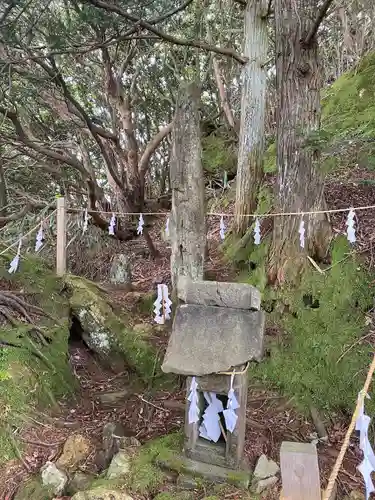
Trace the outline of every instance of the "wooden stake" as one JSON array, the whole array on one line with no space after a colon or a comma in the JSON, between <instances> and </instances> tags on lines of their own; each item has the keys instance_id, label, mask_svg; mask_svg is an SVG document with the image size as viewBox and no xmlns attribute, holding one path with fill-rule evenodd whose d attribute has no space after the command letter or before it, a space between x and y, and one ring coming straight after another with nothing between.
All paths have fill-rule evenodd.
<instances>
[{"instance_id":1,"label":"wooden stake","mask_svg":"<svg viewBox=\"0 0 375 500\"><path fill-rule=\"evenodd\" d=\"M65 275L66 271L66 211L65 198L62 197L57 199L57 234L56 257L56 272L57 276L61 276Z\"/></svg>"},{"instance_id":2,"label":"wooden stake","mask_svg":"<svg viewBox=\"0 0 375 500\"><path fill-rule=\"evenodd\" d=\"M281 447L280 456L280 461L282 480L282 494L281 498L286 500L321 500L320 478L316 446L310 443L283 442Z\"/></svg>"}]
</instances>

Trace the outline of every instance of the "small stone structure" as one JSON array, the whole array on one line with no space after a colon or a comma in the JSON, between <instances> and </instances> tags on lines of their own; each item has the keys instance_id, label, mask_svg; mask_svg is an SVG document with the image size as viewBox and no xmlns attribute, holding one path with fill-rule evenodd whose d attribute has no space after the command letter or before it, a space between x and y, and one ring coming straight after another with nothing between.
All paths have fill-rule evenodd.
<instances>
[{"instance_id":1,"label":"small stone structure","mask_svg":"<svg viewBox=\"0 0 375 500\"><path fill-rule=\"evenodd\" d=\"M177 307L170 340L162 367L163 372L170 372L187 376L187 389L189 393L193 376L198 386L199 422L189 424L189 401L186 406L185 439L184 447L183 470L195 474L200 474L213 481L230 482L247 487L249 483L248 469L244 461L243 453L245 437L248 382L248 364L250 360L261 361L263 349L264 314L260 309L260 291L248 284L201 281L192 281L185 277L180 277L177 286L178 298L185 302ZM201 437L199 430L206 406L204 393L215 393L225 409L233 371L233 388L239 407L236 411L238 419L233 432L226 431L224 415L219 412L222 434L216 443Z\"/></svg>"}]
</instances>

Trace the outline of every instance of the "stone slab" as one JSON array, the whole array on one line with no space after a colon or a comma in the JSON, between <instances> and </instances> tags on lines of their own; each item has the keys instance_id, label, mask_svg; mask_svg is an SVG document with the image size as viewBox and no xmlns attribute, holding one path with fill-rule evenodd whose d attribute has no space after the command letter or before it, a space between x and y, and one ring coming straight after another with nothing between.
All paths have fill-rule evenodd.
<instances>
[{"instance_id":1,"label":"stone slab","mask_svg":"<svg viewBox=\"0 0 375 500\"><path fill-rule=\"evenodd\" d=\"M260 310L261 300L261 294L258 289L248 284L242 283L223 282L211 281L193 281L184 276L180 276L178 280L178 284L177 288L178 298L188 304L224 307L239 309L254 310Z\"/></svg>"},{"instance_id":2,"label":"stone slab","mask_svg":"<svg viewBox=\"0 0 375 500\"><path fill-rule=\"evenodd\" d=\"M157 462L160 467L167 469L174 470L183 474L187 474L200 477L210 483L227 484L231 484L244 489L248 489L250 481L250 471L246 469L231 469L192 460L183 456L172 457L171 460L165 460L157 459Z\"/></svg>"},{"instance_id":3,"label":"stone slab","mask_svg":"<svg viewBox=\"0 0 375 500\"><path fill-rule=\"evenodd\" d=\"M241 365L251 360L260 361L263 353L264 311L248 311L240 309L185 304L178 306L173 323L172 332L162 367L164 373L171 373L200 376L229 370L235 366Z\"/></svg>"}]
</instances>

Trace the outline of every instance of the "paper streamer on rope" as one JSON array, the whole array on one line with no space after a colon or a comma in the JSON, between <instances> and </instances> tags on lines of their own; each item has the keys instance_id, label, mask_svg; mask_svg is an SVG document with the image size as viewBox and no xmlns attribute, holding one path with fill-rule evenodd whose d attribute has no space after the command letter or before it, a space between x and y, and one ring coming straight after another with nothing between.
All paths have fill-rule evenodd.
<instances>
[{"instance_id":1,"label":"paper streamer on rope","mask_svg":"<svg viewBox=\"0 0 375 500\"><path fill-rule=\"evenodd\" d=\"M196 381L195 377L193 377L192 380L190 387L190 391L189 393L188 400L190 403L189 407L188 420L189 424L196 423L199 421L198 393L197 390L198 385Z\"/></svg>"},{"instance_id":2,"label":"paper streamer on rope","mask_svg":"<svg viewBox=\"0 0 375 500\"><path fill-rule=\"evenodd\" d=\"M260 222L258 218L257 217L255 221L254 232L254 243L257 245L259 245L261 241L261 237Z\"/></svg>"},{"instance_id":3,"label":"paper streamer on rope","mask_svg":"<svg viewBox=\"0 0 375 500\"><path fill-rule=\"evenodd\" d=\"M157 298L154 304L155 322L159 324L164 324L166 319L170 319L172 302L169 297L167 285L163 284L158 284L157 289Z\"/></svg>"},{"instance_id":4,"label":"paper streamer on rope","mask_svg":"<svg viewBox=\"0 0 375 500\"><path fill-rule=\"evenodd\" d=\"M226 189L228 186L228 176L227 171L224 171L223 184L224 189Z\"/></svg>"},{"instance_id":5,"label":"paper streamer on rope","mask_svg":"<svg viewBox=\"0 0 375 500\"><path fill-rule=\"evenodd\" d=\"M144 215L140 214L138 223L137 232L138 235L143 234L143 230L144 222L143 216Z\"/></svg>"},{"instance_id":6,"label":"paper streamer on rope","mask_svg":"<svg viewBox=\"0 0 375 500\"><path fill-rule=\"evenodd\" d=\"M371 418L364 413L364 407L363 403L361 409L360 407L359 415L356 422L356 429L360 434L360 448L363 453L363 459L361 463L358 468L362 475L365 483L366 491L366 500L368 500L370 496L375 490L371 475L375 470L375 456L368 437L368 431L371 420Z\"/></svg>"},{"instance_id":7,"label":"paper streamer on rope","mask_svg":"<svg viewBox=\"0 0 375 500\"><path fill-rule=\"evenodd\" d=\"M199 436L210 441L217 442L221 436L220 419L219 413L224 411L222 402L218 399L215 393L211 392L204 392L204 397L208 405L203 415L203 421L199 429Z\"/></svg>"},{"instance_id":8,"label":"paper streamer on rope","mask_svg":"<svg viewBox=\"0 0 375 500\"><path fill-rule=\"evenodd\" d=\"M170 236L169 229L169 225L170 219L168 215L166 222L165 230L166 236L170 237L168 236Z\"/></svg>"},{"instance_id":9,"label":"paper streamer on rope","mask_svg":"<svg viewBox=\"0 0 375 500\"><path fill-rule=\"evenodd\" d=\"M355 227L355 222L354 217L355 219L355 213L353 208L351 208L348 214L347 221L346 220L347 230L347 237L348 241L352 244L356 242Z\"/></svg>"},{"instance_id":10,"label":"paper streamer on rope","mask_svg":"<svg viewBox=\"0 0 375 500\"><path fill-rule=\"evenodd\" d=\"M35 252L38 252L41 248L43 245L44 234L43 233L43 222L42 222L36 236L35 248Z\"/></svg>"},{"instance_id":11,"label":"paper streamer on rope","mask_svg":"<svg viewBox=\"0 0 375 500\"><path fill-rule=\"evenodd\" d=\"M88 227L88 217L89 219L88 211L86 208L84 214L83 228L82 230L83 234L87 231ZM113 228L114 230L114 225Z\"/></svg>"},{"instance_id":12,"label":"paper streamer on rope","mask_svg":"<svg viewBox=\"0 0 375 500\"><path fill-rule=\"evenodd\" d=\"M227 409L223 411L223 413L225 420L227 430L232 433L235 429L238 417L235 412L240 406L236 398L233 387L234 377L234 372L231 376L230 387L228 394Z\"/></svg>"},{"instance_id":13,"label":"paper streamer on rope","mask_svg":"<svg viewBox=\"0 0 375 500\"><path fill-rule=\"evenodd\" d=\"M15 256L12 260L9 267L8 271L10 274L14 273L18 270L20 259L20 255L22 243L22 238L20 238L18 246L17 254Z\"/></svg>"},{"instance_id":14,"label":"paper streamer on rope","mask_svg":"<svg viewBox=\"0 0 375 500\"><path fill-rule=\"evenodd\" d=\"M299 227L300 245L301 249L305 247L305 223L302 214L302 216Z\"/></svg>"},{"instance_id":15,"label":"paper streamer on rope","mask_svg":"<svg viewBox=\"0 0 375 500\"><path fill-rule=\"evenodd\" d=\"M220 223L220 237L223 241L225 237L225 233L226 225L225 227L223 216L221 216Z\"/></svg>"},{"instance_id":16,"label":"paper streamer on rope","mask_svg":"<svg viewBox=\"0 0 375 500\"><path fill-rule=\"evenodd\" d=\"M111 219L110 218L110 223L108 229L109 234L111 235L115 235L116 217L114 213L113 212Z\"/></svg>"}]
</instances>

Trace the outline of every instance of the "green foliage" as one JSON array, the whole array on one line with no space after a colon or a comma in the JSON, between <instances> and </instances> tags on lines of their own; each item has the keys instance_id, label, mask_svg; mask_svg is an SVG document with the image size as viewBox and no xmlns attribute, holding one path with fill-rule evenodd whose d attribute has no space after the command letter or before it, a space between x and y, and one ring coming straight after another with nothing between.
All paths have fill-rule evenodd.
<instances>
[{"instance_id":1,"label":"green foliage","mask_svg":"<svg viewBox=\"0 0 375 500\"><path fill-rule=\"evenodd\" d=\"M181 452L182 446L182 435L177 433L175 434L170 434L152 441L146 445L141 447L137 456L132 463L131 478L131 490L142 494L156 492L158 488L162 485L166 478L165 474L156 464L157 459L164 460L173 459L174 454Z\"/></svg>"},{"instance_id":2,"label":"green foliage","mask_svg":"<svg viewBox=\"0 0 375 500\"><path fill-rule=\"evenodd\" d=\"M272 290L268 297L269 301L286 304L288 311L281 317L274 311L269 320L277 323L283 332L283 339L275 341L271 344L271 356L260 363L253 374L267 384L278 388L287 395L294 398L301 407L307 408L310 403L324 410L335 410L342 409L350 411L354 408L358 392L362 386L371 356L371 348L366 342L362 343L358 342L366 332L365 313L372 305L373 293L369 285L371 280L360 260L350 253L346 240L340 237L335 241L332 251L332 267L322 275L311 267L306 273L298 289L286 289L276 292Z\"/></svg>"}]
</instances>

